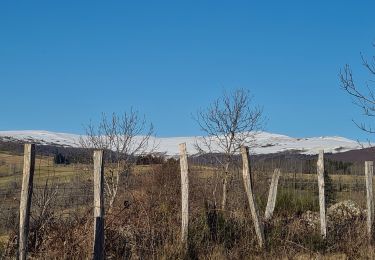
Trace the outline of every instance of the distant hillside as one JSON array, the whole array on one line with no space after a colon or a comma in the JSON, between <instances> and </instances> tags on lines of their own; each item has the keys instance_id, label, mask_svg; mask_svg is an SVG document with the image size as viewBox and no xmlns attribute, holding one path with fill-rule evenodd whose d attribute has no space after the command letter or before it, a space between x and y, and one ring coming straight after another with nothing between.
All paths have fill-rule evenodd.
<instances>
[{"instance_id":1,"label":"distant hillside","mask_svg":"<svg viewBox=\"0 0 375 260\"><path fill-rule=\"evenodd\" d=\"M46 142L41 140L29 138L19 139L12 137L4 137L0 136L0 151L5 151L17 154L22 154L23 152L25 142L33 142L37 144L36 149L38 155L53 155L60 154L71 159L72 162L77 161L86 161L91 160L91 153L84 149L80 148L76 144L76 147L68 146L61 143ZM316 154L306 154L302 153L298 150L291 149L279 152L274 153L254 154L251 155L252 160L259 162L263 161L268 162L275 161L273 162L286 161L315 161L317 156ZM361 163L368 160L372 160L375 161L375 147L366 148L333 153L326 152L325 157L330 160L337 161L357 163ZM212 155L207 154L203 155L190 157L190 161L198 163L208 163L215 160ZM241 160L239 156L237 160Z\"/></svg>"},{"instance_id":2,"label":"distant hillside","mask_svg":"<svg viewBox=\"0 0 375 260\"><path fill-rule=\"evenodd\" d=\"M265 132L261 132L256 135L255 147L250 151L254 154L274 154L287 152L310 155L317 154L319 150L324 149L326 153L340 153L348 151L361 149L361 146L356 141L341 137L335 136L300 138L295 138L284 135L269 133ZM28 131L0 131L0 140L7 141L33 142L39 144L66 147L79 147L79 135L72 134L30 130ZM188 152L191 154L197 153L194 147L195 142L200 142L200 137L172 137L164 138L154 137L150 140L158 146L158 152L173 156L178 154L178 144L184 142L187 144Z\"/></svg>"},{"instance_id":3,"label":"distant hillside","mask_svg":"<svg viewBox=\"0 0 375 260\"><path fill-rule=\"evenodd\" d=\"M371 161L375 161L375 147L369 147L371 148L366 148L354 150L333 154L326 155L328 156L326 157L337 161L358 162Z\"/></svg>"}]
</instances>

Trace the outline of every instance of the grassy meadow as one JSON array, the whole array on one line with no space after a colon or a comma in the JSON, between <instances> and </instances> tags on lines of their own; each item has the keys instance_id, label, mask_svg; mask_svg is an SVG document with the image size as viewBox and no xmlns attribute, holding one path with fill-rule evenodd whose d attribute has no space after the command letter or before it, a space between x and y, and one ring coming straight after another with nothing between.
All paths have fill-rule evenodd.
<instances>
[{"instance_id":1,"label":"grassy meadow","mask_svg":"<svg viewBox=\"0 0 375 260\"><path fill-rule=\"evenodd\" d=\"M308 210L318 212L319 208L318 199L317 178L315 174L284 172L280 178L275 210L273 219L265 224L265 230L267 247L263 251L258 246L249 208L245 194L240 169L233 170L230 185L228 205L224 212L219 207L221 182L217 177L221 171L208 165L190 165L189 181L190 185L189 203L190 207L189 246L187 254L180 246L181 211L180 206L180 177L178 161L172 161L157 165L136 165L127 179L122 181L114 206L105 212L106 254L108 258L136 259L141 258L164 259L236 259L259 258L291 258L306 259L324 256L330 257L342 256L350 258L366 257L373 252L367 248L364 229L365 220L359 219L353 223L329 230L329 236L326 241L322 240L317 229L309 229L301 219L302 214ZM93 223L93 173L91 164L73 163L66 165L55 165L52 156L36 156L34 190L30 231L30 256L36 258L47 258L81 259L91 256ZM16 241L19 199L21 184L23 156L0 152L0 190L1 198L0 253L8 257L14 256L17 247ZM351 199L365 208L364 176L332 174L330 186L335 201ZM272 172L254 171L254 188L260 213L263 217Z\"/></svg>"}]
</instances>

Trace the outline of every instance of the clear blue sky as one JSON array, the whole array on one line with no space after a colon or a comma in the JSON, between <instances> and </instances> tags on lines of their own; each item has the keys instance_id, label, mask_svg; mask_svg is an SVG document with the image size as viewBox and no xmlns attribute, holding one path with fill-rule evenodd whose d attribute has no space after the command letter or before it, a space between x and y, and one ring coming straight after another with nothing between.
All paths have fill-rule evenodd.
<instances>
[{"instance_id":1,"label":"clear blue sky","mask_svg":"<svg viewBox=\"0 0 375 260\"><path fill-rule=\"evenodd\" d=\"M309 136L334 135L364 139L365 135L352 124L352 118L358 118L361 112L351 104L351 100L339 87L338 72L345 63L352 64L358 83L365 82L367 74L361 68L360 51L371 57L375 52L371 45L375 40L375 1L149 1L5 1L0 1L0 130L35 129L77 133L83 133L82 125L99 117L102 112L122 112L133 106L153 122L159 136L179 136L200 134L199 129L190 117L198 108L204 107L221 93L223 89L248 88L255 96L256 102L264 107L264 111L269 119L266 130L298 137Z\"/></svg>"}]
</instances>

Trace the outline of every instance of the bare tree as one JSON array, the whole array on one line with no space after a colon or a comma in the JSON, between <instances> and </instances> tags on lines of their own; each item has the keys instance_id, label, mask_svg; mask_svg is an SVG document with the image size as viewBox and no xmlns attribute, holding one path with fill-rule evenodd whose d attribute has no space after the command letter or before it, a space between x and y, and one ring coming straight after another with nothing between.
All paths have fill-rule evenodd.
<instances>
[{"instance_id":1,"label":"bare tree","mask_svg":"<svg viewBox=\"0 0 375 260\"><path fill-rule=\"evenodd\" d=\"M115 200L120 184L120 178L127 178L135 163L137 156L141 156L147 153L151 153L155 148L155 144L150 140L154 133L154 129L152 124L147 122L144 116L140 116L138 112L132 109L120 115L113 113L109 119L105 114L102 114L100 123L97 126L90 122L85 129L86 135L80 138L80 143L83 148L90 148L107 150L105 160L107 161L105 171L105 192L106 196L109 200L109 208L111 208Z\"/></svg>"},{"instance_id":2,"label":"bare tree","mask_svg":"<svg viewBox=\"0 0 375 260\"><path fill-rule=\"evenodd\" d=\"M253 98L248 90L242 89L238 89L228 93L224 91L223 95L210 104L206 109L198 111L195 117L196 121L205 135L198 140L195 145L198 151L212 154L223 169L221 179L223 184L222 189L222 195L221 208L224 210L226 206L228 189L229 187L228 182L231 177L230 168L233 161L234 155L239 153L240 147L246 144L252 146L256 135L258 131L262 130L264 124L263 109L253 104ZM216 186L214 189L214 199L216 196Z\"/></svg>"},{"instance_id":3,"label":"bare tree","mask_svg":"<svg viewBox=\"0 0 375 260\"><path fill-rule=\"evenodd\" d=\"M341 86L353 99L353 103L359 107L363 111L363 115L370 117L375 117L375 86L374 82L375 78L375 55L370 60L366 59L361 53L362 64L364 67L366 72L369 73L371 78L364 82L362 86L358 84L354 81L352 69L347 63L340 72L340 76ZM370 125L363 122L359 123L354 120L352 121L362 130L371 134L375 133L375 129ZM372 45L375 47L375 44Z\"/></svg>"}]
</instances>

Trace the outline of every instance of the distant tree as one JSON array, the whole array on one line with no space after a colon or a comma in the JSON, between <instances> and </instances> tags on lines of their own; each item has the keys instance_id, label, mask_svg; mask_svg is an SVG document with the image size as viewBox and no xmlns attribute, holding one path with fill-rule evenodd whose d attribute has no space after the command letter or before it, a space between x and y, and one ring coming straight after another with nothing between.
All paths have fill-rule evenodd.
<instances>
[{"instance_id":1,"label":"distant tree","mask_svg":"<svg viewBox=\"0 0 375 260\"><path fill-rule=\"evenodd\" d=\"M324 178L325 184L324 182L325 188L325 201L327 205L329 205L333 204L336 200L336 191L331 177L327 170L325 170L324 173Z\"/></svg>"},{"instance_id":2,"label":"distant tree","mask_svg":"<svg viewBox=\"0 0 375 260\"><path fill-rule=\"evenodd\" d=\"M254 144L254 139L258 131L262 130L264 125L263 109L253 104L253 98L249 91L244 89L238 89L230 92L223 92L222 96L218 98L206 108L198 111L194 118L205 135L198 140L195 145L198 151L205 153L210 153L214 156L216 161L220 164L223 170L221 177L222 183L222 196L221 207L224 211L227 201L227 195L229 186L228 182L231 177L230 168L232 165L234 157L239 151L241 146L245 145ZM216 186L214 192L214 199L216 196Z\"/></svg>"},{"instance_id":3,"label":"distant tree","mask_svg":"<svg viewBox=\"0 0 375 260\"><path fill-rule=\"evenodd\" d=\"M157 164L161 164L165 161L163 156L150 154L145 154L147 155L143 155L137 156L136 164L139 165L146 165Z\"/></svg>"},{"instance_id":4,"label":"distant tree","mask_svg":"<svg viewBox=\"0 0 375 260\"><path fill-rule=\"evenodd\" d=\"M144 116L140 116L138 112L132 109L120 115L113 113L109 118L103 113L99 125L94 125L91 121L87 126L85 130L86 136L80 138L80 145L84 148L108 150L104 159L108 162L105 167L105 174L104 178L106 193L105 193L109 200L109 209L113 206L119 187L121 178L127 179L132 168L136 164L137 156L143 156L148 153L151 153L155 147L153 143L149 140L154 133L154 129L152 124L147 122Z\"/></svg>"},{"instance_id":5,"label":"distant tree","mask_svg":"<svg viewBox=\"0 0 375 260\"><path fill-rule=\"evenodd\" d=\"M326 168L329 174L345 174L349 173L350 175L350 167L354 164L350 162L337 161L328 159L327 161L326 159Z\"/></svg>"},{"instance_id":6,"label":"distant tree","mask_svg":"<svg viewBox=\"0 0 375 260\"><path fill-rule=\"evenodd\" d=\"M364 115L371 118L375 116L375 57L374 55L370 60L366 59L361 53L362 64L365 70L371 77L361 85L357 83L354 79L352 70L350 65L346 64L340 72L340 76L341 86L353 99L354 104L358 106L362 111ZM367 124L363 122L352 121L362 130L366 132L371 134L375 133L375 130L371 124ZM372 46L375 47L375 42Z\"/></svg>"},{"instance_id":7,"label":"distant tree","mask_svg":"<svg viewBox=\"0 0 375 260\"><path fill-rule=\"evenodd\" d=\"M70 164L70 161L68 157L59 152L56 152L54 155L54 163L57 164L66 164L66 165Z\"/></svg>"}]
</instances>

